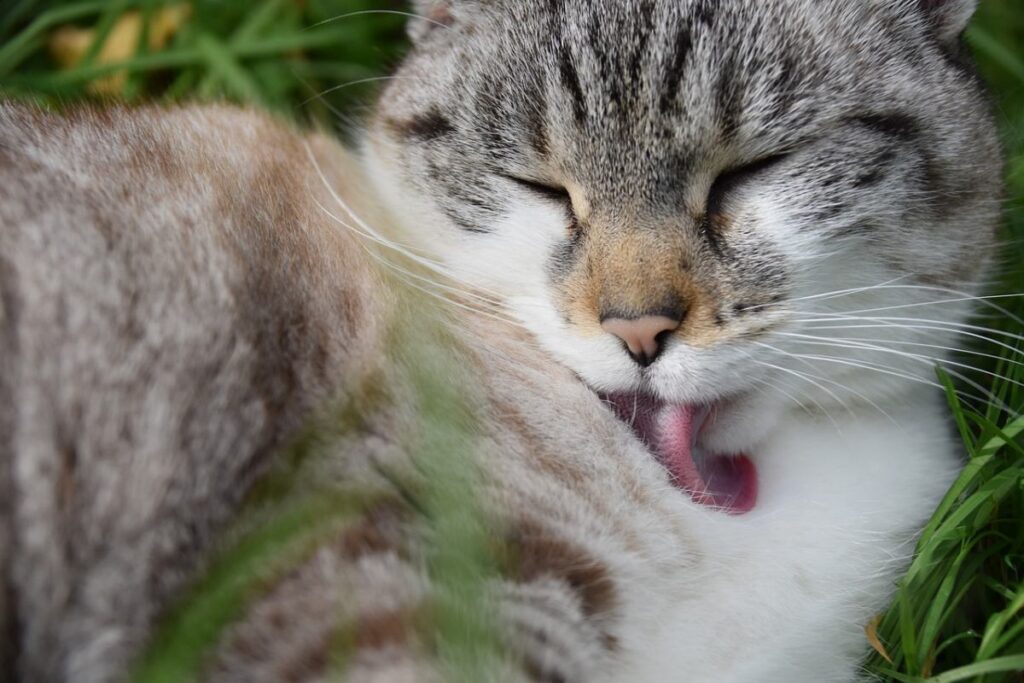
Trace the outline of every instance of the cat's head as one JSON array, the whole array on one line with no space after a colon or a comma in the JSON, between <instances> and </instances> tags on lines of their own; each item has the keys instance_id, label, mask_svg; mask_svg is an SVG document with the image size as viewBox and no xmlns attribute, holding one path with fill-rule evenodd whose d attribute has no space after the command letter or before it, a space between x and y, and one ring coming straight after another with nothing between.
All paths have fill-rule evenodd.
<instances>
[{"instance_id":1,"label":"cat's head","mask_svg":"<svg viewBox=\"0 0 1024 683\"><path fill-rule=\"evenodd\" d=\"M876 398L933 378L930 358L944 353L921 345L951 346L968 304L954 301L985 277L1001 199L999 152L987 103L959 38L977 3L968 0L420 0L410 30L415 46L382 97L367 146L371 168L410 229L460 280L501 296L544 346L601 393L644 392L689 405L755 394L763 405L799 401L811 406Z\"/></svg>"}]
</instances>

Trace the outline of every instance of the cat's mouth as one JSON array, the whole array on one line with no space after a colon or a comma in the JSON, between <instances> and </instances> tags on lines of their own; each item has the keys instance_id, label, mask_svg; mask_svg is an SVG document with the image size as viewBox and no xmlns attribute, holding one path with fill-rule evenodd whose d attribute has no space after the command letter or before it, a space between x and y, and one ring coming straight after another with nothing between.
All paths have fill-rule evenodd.
<instances>
[{"instance_id":1,"label":"cat's mouth","mask_svg":"<svg viewBox=\"0 0 1024 683\"><path fill-rule=\"evenodd\" d=\"M745 455L722 456L709 454L699 446L699 436L714 411L713 407L670 404L648 395L632 394L601 394L602 398L650 450L655 457L669 472L674 484L688 493L696 502L738 515L751 511L757 503L758 479L755 464Z\"/></svg>"}]
</instances>

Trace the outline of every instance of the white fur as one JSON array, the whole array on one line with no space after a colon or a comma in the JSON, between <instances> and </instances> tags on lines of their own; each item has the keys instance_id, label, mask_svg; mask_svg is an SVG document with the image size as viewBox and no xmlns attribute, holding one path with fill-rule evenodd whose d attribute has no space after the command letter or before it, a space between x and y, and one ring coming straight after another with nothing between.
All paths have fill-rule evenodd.
<instances>
[{"instance_id":1,"label":"white fur","mask_svg":"<svg viewBox=\"0 0 1024 683\"><path fill-rule=\"evenodd\" d=\"M650 595L648 635L634 640L648 644L623 671L617 671L608 680L701 683L815 683L852 681L866 644L863 626L882 610L894 586L894 574L911 557L916 534L955 475L959 463L937 404L921 396L919 404L890 411L895 421L867 414L838 417L843 436L837 439L836 426L824 419L787 419L756 453L763 491L756 510L742 519L708 512L702 516L699 530L704 575L693 594L680 603L662 609L657 595Z\"/></svg>"}]
</instances>

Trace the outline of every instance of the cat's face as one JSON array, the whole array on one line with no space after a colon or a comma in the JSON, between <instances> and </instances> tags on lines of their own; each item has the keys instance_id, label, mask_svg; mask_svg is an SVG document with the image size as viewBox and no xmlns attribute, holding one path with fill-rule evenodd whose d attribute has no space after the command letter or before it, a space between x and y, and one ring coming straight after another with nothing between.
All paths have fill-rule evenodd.
<instances>
[{"instance_id":1,"label":"cat's face","mask_svg":"<svg viewBox=\"0 0 1024 683\"><path fill-rule=\"evenodd\" d=\"M957 39L975 3L964 0L454 0L422 3L412 29L417 45L384 94L368 145L372 166L407 222L458 279L501 296L544 345L600 392L649 392L674 403L706 403L757 393L760 403L831 402L900 390L910 377L931 379L931 363L897 353L920 354L921 331L875 317L941 320L928 339L949 346L965 305L912 306L889 314L891 306L957 298L949 290L970 290L983 277L998 212L1000 158L987 108ZM870 341L851 346L849 328L863 319Z\"/></svg>"}]
</instances>

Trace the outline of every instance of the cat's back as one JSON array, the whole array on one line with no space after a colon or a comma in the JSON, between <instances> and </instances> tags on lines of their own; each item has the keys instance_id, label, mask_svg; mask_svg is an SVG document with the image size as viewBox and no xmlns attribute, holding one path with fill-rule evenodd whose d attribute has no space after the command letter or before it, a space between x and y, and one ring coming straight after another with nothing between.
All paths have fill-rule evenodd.
<instances>
[{"instance_id":1,"label":"cat's back","mask_svg":"<svg viewBox=\"0 0 1024 683\"><path fill-rule=\"evenodd\" d=\"M259 114L226 108L76 109L62 116L25 106L0 103L0 562L17 604L0 606L0 627L12 612L32 615L20 636L22 661L64 666L66 670L118 670L117 657L137 647L162 601L181 584L276 448L327 398L343 391L353 369L372 354L386 297L373 295L378 283L361 250L318 209L326 190L318 168L340 187L349 182L344 154L321 138L305 138ZM58 671L22 671L32 680L59 679ZM93 649L61 650L71 642L92 642Z\"/></svg>"}]
</instances>

